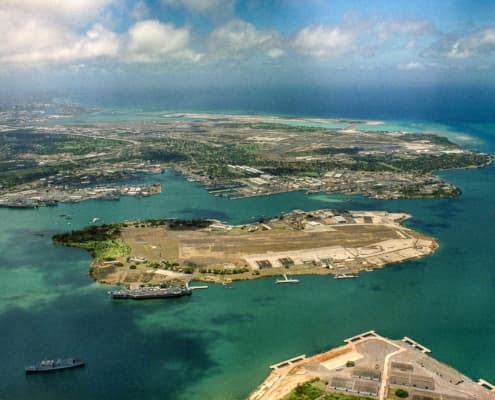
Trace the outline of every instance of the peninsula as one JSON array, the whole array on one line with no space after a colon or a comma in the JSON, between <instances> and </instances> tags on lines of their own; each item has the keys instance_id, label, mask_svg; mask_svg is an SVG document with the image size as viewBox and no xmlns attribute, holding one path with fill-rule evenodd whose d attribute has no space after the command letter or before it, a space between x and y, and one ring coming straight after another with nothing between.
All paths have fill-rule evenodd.
<instances>
[{"instance_id":1,"label":"peninsula","mask_svg":"<svg viewBox=\"0 0 495 400\"><path fill-rule=\"evenodd\" d=\"M410 215L402 213L391 213L380 211L348 211L323 209L309 212L295 211L281 215L277 218L241 225L230 225L214 220L179 220L171 219L125 222L109 225L94 225L84 229L54 236L54 243L83 248L89 251L93 258L90 274L98 282L128 286L139 285L154 285L167 281L187 282L191 280L222 282L286 274L332 274L339 278L355 277L357 273L432 254L438 245L435 239L411 230L401 224Z\"/></svg>"},{"instance_id":2,"label":"peninsula","mask_svg":"<svg viewBox=\"0 0 495 400\"><path fill-rule=\"evenodd\" d=\"M369 331L345 340L345 345L341 346L311 357L303 355L269 366L273 371L258 388L249 396L248 400L398 400L402 399L423 400L495 400L495 386L481 378L477 383L461 373L431 357L431 350L410 338L405 337L401 340L392 340L379 335L374 331Z\"/></svg>"}]
</instances>

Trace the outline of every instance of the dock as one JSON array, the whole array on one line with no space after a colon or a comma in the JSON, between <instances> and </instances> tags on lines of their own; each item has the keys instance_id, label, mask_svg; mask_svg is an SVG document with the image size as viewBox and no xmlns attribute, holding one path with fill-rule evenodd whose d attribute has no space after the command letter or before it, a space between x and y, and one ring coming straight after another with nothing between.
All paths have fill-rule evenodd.
<instances>
[{"instance_id":1,"label":"dock","mask_svg":"<svg viewBox=\"0 0 495 400\"><path fill-rule=\"evenodd\" d=\"M206 285L202 285L198 286L188 286L189 289L193 290L204 289L208 289L208 286Z\"/></svg>"},{"instance_id":2,"label":"dock","mask_svg":"<svg viewBox=\"0 0 495 400\"><path fill-rule=\"evenodd\" d=\"M299 283L299 280L297 279L289 279L286 274L283 274L283 279L277 279L275 283L277 284L288 283Z\"/></svg>"},{"instance_id":3,"label":"dock","mask_svg":"<svg viewBox=\"0 0 495 400\"><path fill-rule=\"evenodd\" d=\"M494 385L483 379L479 379L477 383L481 386L490 391L491 392L495 393L495 385Z\"/></svg>"},{"instance_id":4,"label":"dock","mask_svg":"<svg viewBox=\"0 0 495 400\"><path fill-rule=\"evenodd\" d=\"M424 346L420 344L416 341L408 337L404 337L402 340L402 341L416 349L424 353L431 353L431 350Z\"/></svg>"},{"instance_id":5,"label":"dock","mask_svg":"<svg viewBox=\"0 0 495 400\"><path fill-rule=\"evenodd\" d=\"M348 344L353 343L354 343L370 338L381 338L381 336L377 334L374 330L370 330L346 339L343 341Z\"/></svg>"},{"instance_id":6,"label":"dock","mask_svg":"<svg viewBox=\"0 0 495 400\"><path fill-rule=\"evenodd\" d=\"M280 362L276 364L270 365L270 369L274 369L273 370L280 368L285 367L292 364L296 363L305 359L306 359L306 355L304 354L296 357Z\"/></svg>"}]
</instances>

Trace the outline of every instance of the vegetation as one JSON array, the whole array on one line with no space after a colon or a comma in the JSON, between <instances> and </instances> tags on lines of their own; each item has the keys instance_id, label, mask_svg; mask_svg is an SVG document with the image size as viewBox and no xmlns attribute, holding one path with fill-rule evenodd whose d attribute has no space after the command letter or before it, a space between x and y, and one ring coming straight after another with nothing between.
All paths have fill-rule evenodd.
<instances>
[{"instance_id":1,"label":"vegetation","mask_svg":"<svg viewBox=\"0 0 495 400\"><path fill-rule=\"evenodd\" d=\"M91 153L105 152L119 145L119 143L113 140L101 139L89 139L85 137L70 137L59 135L58 134L56 140L48 146L45 146L38 150L38 153L47 155L61 153L65 153L75 155L85 155Z\"/></svg>"},{"instance_id":2,"label":"vegetation","mask_svg":"<svg viewBox=\"0 0 495 400\"><path fill-rule=\"evenodd\" d=\"M130 252L130 248L120 239L121 229L125 224L116 223L118 224L107 224L90 226L77 231L59 234L53 236L53 241L58 244L86 249L96 261L114 261L120 257L127 257ZM148 220L136 223L135 226L147 227L166 226L172 230L176 230L199 229L208 227L212 221L201 219L157 219L155 220ZM191 266L181 268L178 264L163 263L160 268L192 274L195 269ZM226 272L223 273L236 273L245 272L245 269Z\"/></svg>"},{"instance_id":3,"label":"vegetation","mask_svg":"<svg viewBox=\"0 0 495 400\"><path fill-rule=\"evenodd\" d=\"M316 378L309 381L299 385L289 393L285 400L372 400L368 397L356 396L334 392L329 393L325 388L325 384L321 382L319 378Z\"/></svg>"},{"instance_id":4,"label":"vegetation","mask_svg":"<svg viewBox=\"0 0 495 400\"><path fill-rule=\"evenodd\" d=\"M141 150L140 159L147 160L155 162L179 162L188 160L189 158L188 156L182 153L175 151L170 151L165 149L153 148L147 148L142 151Z\"/></svg>"},{"instance_id":5,"label":"vegetation","mask_svg":"<svg viewBox=\"0 0 495 400\"><path fill-rule=\"evenodd\" d=\"M53 241L58 244L81 248L87 250L95 260L114 260L119 257L124 257L128 255L130 251L129 247L119 238L120 232L120 224L112 224L110 225L91 226L78 231L72 231L68 233L58 234L53 237Z\"/></svg>"},{"instance_id":6,"label":"vegetation","mask_svg":"<svg viewBox=\"0 0 495 400\"><path fill-rule=\"evenodd\" d=\"M227 178L231 178L236 176L226 168L228 164L245 164L250 165L255 164L258 157L258 153L256 145L252 144L242 144L219 142L221 143L207 143L190 139L168 138L162 138L159 140L153 140L153 148L138 149L137 154L134 152L128 153L127 158L132 159L139 158L152 161L157 161L175 163L193 160L194 164L198 165L208 175L210 179Z\"/></svg>"},{"instance_id":7,"label":"vegetation","mask_svg":"<svg viewBox=\"0 0 495 400\"><path fill-rule=\"evenodd\" d=\"M75 170L77 166L76 164L71 164L68 163L64 164L59 164L55 166L33 166L19 167L16 169L4 171L0 171L0 186L9 187L36 180L61 172L69 172Z\"/></svg>"},{"instance_id":8,"label":"vegetation","mask_svg":"<svg viewBox=\"0 0 495 400\"><path fill-rule=\"evenodd\" d=\"M169 229L174 230L200 229L210 226L212 222L208 220L202 219L173 219L169 220L167 224Z\"/></svg>"},{"instance_id":9,"label":"vegetation","mask_svg":"<svg viewBox=\"0 0 495 400\"><path fill-rule=\"evenodd\" d=\"M209 220L205 219L149 219L133 223L134 227L154 227L165 226L172 230L178 230L199 229L206 228L213 223Z\"/></svg>"},{"instance_id":10,"label":"vegetation","mask_svg":"<svg viewBox=\"0 0 495 400\"><path fill-rule=\"evenodd\" d=\"M400 398L407 398L409 395L408 391L400 388L395 391L395 395Z\"/></svg>"}]
</instances>

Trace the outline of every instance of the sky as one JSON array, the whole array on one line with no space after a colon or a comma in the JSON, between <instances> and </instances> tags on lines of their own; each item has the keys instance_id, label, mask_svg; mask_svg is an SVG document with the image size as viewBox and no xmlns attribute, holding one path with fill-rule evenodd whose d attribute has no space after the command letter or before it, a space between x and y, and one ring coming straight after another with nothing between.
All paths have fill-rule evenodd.
<instances>
[{"instance_id":1,"label":"sky","mask_svg":"<svg viewBox=\"0 0 495 400\"><path fill-rule=\"evenodd\" d=\"M346 0L136 0L0 0L0 85L5 89L89 88L195 86L201 87L229 85L344 85L350 82L362 85L429 85L442 83L465 85L495 85L495 1L491 0Z\"/></svg>"}]
</instances>

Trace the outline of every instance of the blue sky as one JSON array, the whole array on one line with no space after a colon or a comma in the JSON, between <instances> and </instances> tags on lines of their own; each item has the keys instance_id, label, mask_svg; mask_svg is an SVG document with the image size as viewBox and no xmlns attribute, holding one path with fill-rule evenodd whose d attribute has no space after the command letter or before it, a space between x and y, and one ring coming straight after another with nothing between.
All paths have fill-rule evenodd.
<instances>
[{"instance_id":1,"label":"blue sky","mask_svg":"<svg viewBox=\"0 0 495 400\"><path fill-rule=\"evenodd\" d=\"M431 84L436 83L493 84L495 77L495 1L439 0L394 1L336 0L103 0L1 0L0 5L0 33L5 40L0 41L0 82L6 87L71 87L75 84L89 87L139 85L147 86L233 84L341 84L346 81L368 84Z\"/></svg>"}]
</instances>

